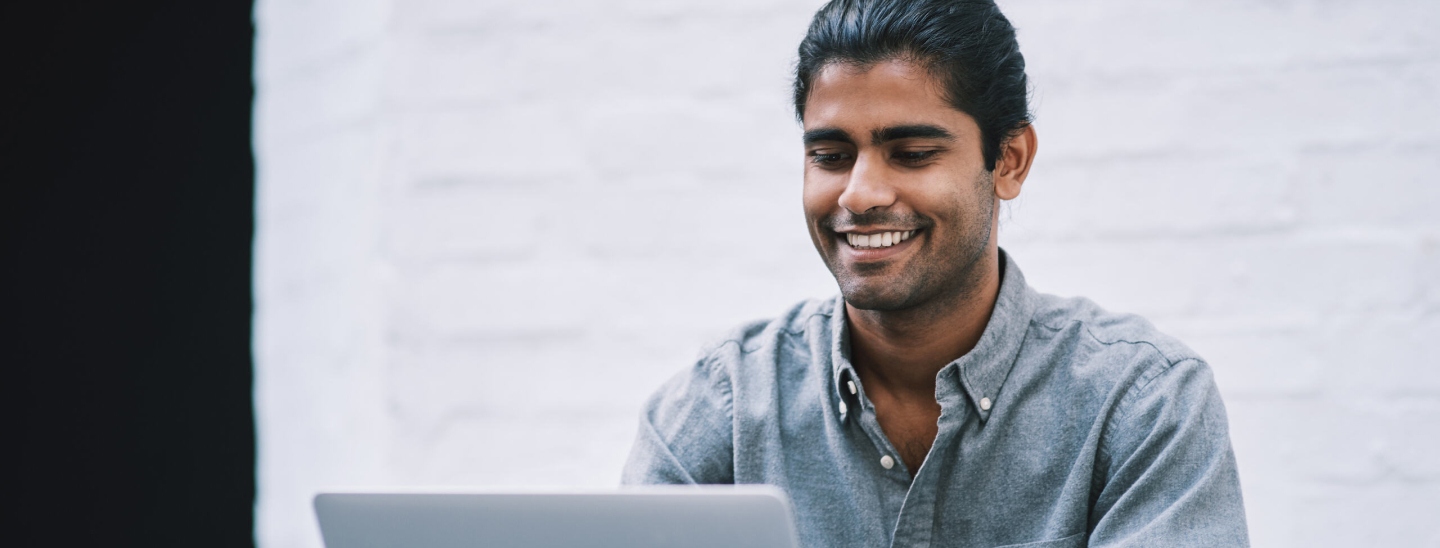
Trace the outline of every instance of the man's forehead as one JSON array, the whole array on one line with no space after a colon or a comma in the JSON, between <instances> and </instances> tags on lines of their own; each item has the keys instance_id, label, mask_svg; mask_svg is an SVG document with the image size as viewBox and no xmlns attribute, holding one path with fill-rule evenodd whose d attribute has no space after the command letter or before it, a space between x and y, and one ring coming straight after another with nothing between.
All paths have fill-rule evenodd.
<instances>
[{"instance_id":1,"label":"man's forehead","mask_svg":"<svg viewBox=\"0 0 1440 548\"><path fill-rule=\"evenodd\" d=\"M949 104L943 93L943 87L922 67L911 62L894 60L862 66L834 63L826 66L815 79L805 104L804 127L806 131L823 128L841 129L852 134L866 134L892 127L923 125L953 126L970 117Z\"/></svg>"}]
</instances>

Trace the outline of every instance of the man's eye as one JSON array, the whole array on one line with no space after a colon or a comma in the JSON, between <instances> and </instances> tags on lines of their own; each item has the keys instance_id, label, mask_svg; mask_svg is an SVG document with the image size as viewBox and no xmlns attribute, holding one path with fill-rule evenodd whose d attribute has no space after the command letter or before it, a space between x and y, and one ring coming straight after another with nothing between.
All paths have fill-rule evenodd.
<instances>
[{"instance_id":1,"label":"man's eye","mask_svg":"<svg viewBox=\"0 0 1440 548\"><path fill-rule=\"evenodd\" d=\"M812 162L821 166L836 166L848 160L848 154L839 152L832 153L812 152L810 154Z\"/></svg>"},{"instance_id":2,"label":"man's eye","mask_svg":"<svg viewBox=\"0 0 1440 548\"><path fill-rule=\"evenodd\" d=\"M904 163L920 163L928 160L934 157L938 151L934 150L926 150L922 151L898 151L893 154L894 159Z\"/></svg>"}]
</instances>

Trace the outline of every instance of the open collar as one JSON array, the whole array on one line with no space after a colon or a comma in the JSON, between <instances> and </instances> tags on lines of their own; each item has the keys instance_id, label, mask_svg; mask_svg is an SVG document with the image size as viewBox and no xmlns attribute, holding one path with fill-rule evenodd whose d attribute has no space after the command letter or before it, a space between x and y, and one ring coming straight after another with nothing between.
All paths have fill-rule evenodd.
<instances>
[{"instance_id":1,"label":"open collar","mask_svg":"<svg viewBox=\"0 0 1440 548\"><path fill-rule=\"evenodd\" d=\"M982 422L987 420L996 407L1001 389L1016 361L1036 305L1034 292L1027 284L1018 266L1002 248L999 252L1001 265L1001 282L995 306L980 339L972 350L943 367L937 374L937 383L957 383ZM850 340L843 296L837 296L833 303L833 312L830 319L831 353L834 393L843 419L848 409L847 401L856 403L865 401L858 392L851 393L851 386L858 388L858 377L850 360Z\"/></svg>"}]
</instances>

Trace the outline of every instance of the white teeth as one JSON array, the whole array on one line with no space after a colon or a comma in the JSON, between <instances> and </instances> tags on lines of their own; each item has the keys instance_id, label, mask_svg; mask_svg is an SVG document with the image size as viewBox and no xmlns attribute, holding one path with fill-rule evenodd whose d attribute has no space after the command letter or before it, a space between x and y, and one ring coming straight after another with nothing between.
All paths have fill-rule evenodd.
<instances>
[{"instance_id":1,"label":"white teeth","mask_svg":"<svg viewBox=\"0 0 1440 548\"><path fill-rule=\"evenodd\" d=\"M915 230L905 231L887 232L869 235L846 233L846 239L853 247L870 248L889 247L900 243L912 237L916 231Z\"/></svg>"}]
</instances>

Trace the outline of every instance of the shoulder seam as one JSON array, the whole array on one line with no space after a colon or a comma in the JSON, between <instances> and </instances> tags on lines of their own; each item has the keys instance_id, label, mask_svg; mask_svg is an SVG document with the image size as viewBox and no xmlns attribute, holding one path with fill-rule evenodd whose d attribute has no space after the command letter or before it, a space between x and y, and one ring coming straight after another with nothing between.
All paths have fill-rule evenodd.
<instances>
[{"instance_id":1,"label":"shoulder seam","mask_svg":"<svg viewBox=\"0 0 1440 548\"><path fill-rule=\"evenodd\" d=\"M728 343L735 343L742 353L747 352L744 345L745 333L716 340L701 348L702 352L707 360L717 351L722 348ZM791 335L803 335L803 333L792 329L791 325L797 323L806 323L812 318L818 316L831 316L831 312L817 310L802 318L796 317L784 322L779 330ZM753 325L758 322L764 325L773 325L783 318L772 318L767 320L758 320L742 325Z\"/></svg>"},{"instance_id":2,"label":"shoulder seam","mask_svg":"<svg viewBox=\"0 0 1440 548\"><path fill-rule=\"evenodd\" d=\"M1148 346L1167 363L1167 368L1188 360L1199 358L1195 356L1189 356L1173 357L1169 355L1152 341L1120 339L1107 340L1100 337L1091 329L1089 323L1080 319L1069 319L1067 323L1079 324L1087 336L1098 343L1108 346L1122 343L1136 345ZM1032 323L1053 331L1064 331L1064 326L1053 326L1032 318Z\"/></svg>"},{"instance_id":3,"label":"shoulder seam","mask_svg":"<svg viewBox=\"0 0 1440 548\"><path fill-rule=\"evenodd\" d=\"M801 319L799 322L787 322L790 323L799 323L803 324L808 323L809 320L817 316L831 317L830 313L822 311L815 311ZM804 333L791 329L788 324L784 330L791 335L801 335Z\"/></svg>"}]
</instances>

